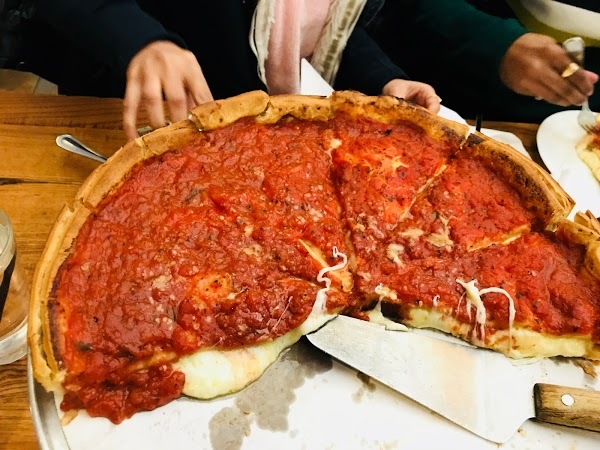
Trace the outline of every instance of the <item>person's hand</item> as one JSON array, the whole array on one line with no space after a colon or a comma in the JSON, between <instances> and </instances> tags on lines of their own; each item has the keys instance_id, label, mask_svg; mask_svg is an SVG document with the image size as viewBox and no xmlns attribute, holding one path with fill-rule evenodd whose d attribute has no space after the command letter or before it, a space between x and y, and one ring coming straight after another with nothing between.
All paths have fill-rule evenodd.
<instances>
[{"instance_id":1,"label":"person's hand","mask_svg":"<svg viewBox=\"0 0 600 450\"><path fill-rule=\"evenodd\" d=\"M580 68L569 76L564 72L572 61L562 47L553 39L545 35L533 33L527 33L516 40L507 51L502 60L499 69L500 78L511 89L517 93L529 96L562 106L581 105L593 92L593 86L598 80L598 75Z\"/></svg>"},{"instance_id":2,"label":"person's hand","mask_svg":"<svg viewBox=\"0 0 600 450\"><path fill-rule=\"evenodd\" d=\"M433 87L427 84L410 80L394 79L387 83L381 92L385 95L390 95L410 101L426 108L432 112L437 114L439 112L441 99L436 93Z\"/></svg>"},{"instance_id":3,"label":"person's hand","mask_svg":"<svg viewBox=\"0 0 600 450\"><path fill-rule=\"evenodd\" d=\"M131 140L137 138L137 118L139 109L144 107L148 113L150 124L154 129L166 125L163 98L163 92L168 105L170 118L173 122L185 119L189 110L196 105L212 100L212 96L199 64L193 53L180 47L169 41L156 41L149 44L137 53L132 59L127 70L127 82L124 102L123 125L127 139Z\"/></svg>"}]
</instances>

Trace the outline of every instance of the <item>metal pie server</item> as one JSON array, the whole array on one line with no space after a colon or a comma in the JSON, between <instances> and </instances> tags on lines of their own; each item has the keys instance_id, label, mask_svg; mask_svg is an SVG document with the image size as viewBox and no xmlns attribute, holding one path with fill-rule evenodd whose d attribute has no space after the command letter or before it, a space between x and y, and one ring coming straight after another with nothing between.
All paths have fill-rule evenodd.
<instances>
[{"instance_id":1,"label":"metal pie server","mask_svg":"<svg viewBox=\"0 0 600 450\"><path fill-rule=\"evenodd\" d=\"M600 392L585 388L584 376L580 368L574 366L565 379L548 377L558 362L546 359L537 363L516 366L500 353L435 338L411 331L397 332L386 330L383 326L340 315L307 337L312 344L341 361L403 394L472 432L488 440L499 443L507 442L526 419L535 418L542 421L600 432ZM549 381L574 384L580 388L543 384Z\"/></svg>"}]
</instances>

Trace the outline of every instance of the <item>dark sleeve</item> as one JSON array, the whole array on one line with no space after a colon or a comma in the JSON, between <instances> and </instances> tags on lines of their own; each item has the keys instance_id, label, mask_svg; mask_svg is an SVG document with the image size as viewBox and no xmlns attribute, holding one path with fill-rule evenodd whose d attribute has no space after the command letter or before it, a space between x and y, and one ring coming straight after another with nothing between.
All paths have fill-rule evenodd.
<instances>
[{"instance_id":1,"label":"dark sleeve","mask_svg":"<svg viewBox=\"0 0 600 450\"><path fill-rule=\"evenodd\" d=\"M477 62L477 65L491 67L496 71L505 53L515 40L528 31L514 18L498 17L480 10L465 0L420 0L414 2L416 10L412 19L414 24L413 28L428 36L430 40L443 42L445 48L451 49L451 54L445 56L461 60L470 59ZM397 42L396 45L414 45L409 42ZM402 13L401 7L398 13Z\"/></svg>"},{"instance_id":2,"label":"dark sleeve","mask_svg":"<svg viewBox=\"0 0 600 450\"><path fill-rule=\"evenodd\" d=\"M168 32L159 21L148 14L134 0L55 0L39 2L38 19L45 21L83 50L88 51L98 61L106 64L116 70L124 73L130 61L136 53L149 43L161 39L170 40L185 48L183 40L176 35Z\"/></svg>"},{"instance_id":3,"label":"dark sleeve","mask_svg":"<svg viewBox=\"0 0 600 450\"><path fill-rule=\"evenodd\" d=\"M344 50L334 85L334 89L354 89L369 95L380 95L384 86L390 81L397 78L408 79L407 75L397 66L390 59L369 35L364 28L357 26L353 31Z\"/></svg>"}]
</instances>

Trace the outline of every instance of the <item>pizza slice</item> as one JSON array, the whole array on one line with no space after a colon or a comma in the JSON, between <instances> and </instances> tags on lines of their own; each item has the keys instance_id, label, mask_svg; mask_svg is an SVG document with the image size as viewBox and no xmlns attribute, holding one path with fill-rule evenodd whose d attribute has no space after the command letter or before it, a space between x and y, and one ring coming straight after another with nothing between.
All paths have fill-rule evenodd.
<instances>
[{"instance_id":1,"label":"pizza slice","mask_svg":"<svg viewBox=\"0 0 600 450\"><path fill-rule=\"evenodd\" d=\"M576 150L579 157L590 169L595 178L600 182L600 115L596 116L597 126L585 135L576 145Z\"/></svg>"},{"instance_id":2,"label":"pizza slice","mask_svg":"<svg viewBox=\"0 0 600 450\"><path fill-rule=\"evenodd\" d=\"M385 234L410 214L410 208L444 170L450 157L459 150L468 132L468 126L435 117L423 109L390 97L373 100L367 97L357 99L346 94L335 94L333 99L336 118L333 122L336 138L332 151L333 172L342 201L344 213L354 232L378 235Z\"/></svg>"},{"instance_id":3,"label":"pizza slice","mask_svg":"<svg viewBox=\"0 0 600 450\"><path fill-rule=\"evenodd\" d=\"M371 265L370 297L383 301L383 312L407 325L433 328L451 333L476 345L494 349L513 357L548 356L582 356L592 359L600 359L598 327L600 320L598 301L600 297L600 274L598 270L600 238L597 221L590 215L580 215L576 224L565 219L573 201L562 192L551 178L529 160L508 147L479 135L474 135L431 190L427 199L416 204L414 217L392 238L381 244L388 250ZM433 232L445 226L447 241L437 246L431 240ZM402 249L392 254L390 248Z\"/></svg>"},{"instance_id":4,"label":"pizza slice","mask_svg":"<svg viewBox=\"0 0 600 450\"><path fill-rule=\"evenodd\" d=\"M401 250L401 246L388 241L398 228L413 216L414 205L425 195L436 179L442 175L451 156L459 150L468 132L467 126L437 118L423 109L391 97L374 98L353 96L348 93L336 93L332 99L337 116L333 121L335 137L331 146L332 164L332 173L343 209L343 213L350 227L352 244L356 260L355 281L358 292L362 295L372 292L379 268L372 264L382 256L397 259L395 255ZM369 303L368 295L361 300Z\"/></svg>"}]
</instances>

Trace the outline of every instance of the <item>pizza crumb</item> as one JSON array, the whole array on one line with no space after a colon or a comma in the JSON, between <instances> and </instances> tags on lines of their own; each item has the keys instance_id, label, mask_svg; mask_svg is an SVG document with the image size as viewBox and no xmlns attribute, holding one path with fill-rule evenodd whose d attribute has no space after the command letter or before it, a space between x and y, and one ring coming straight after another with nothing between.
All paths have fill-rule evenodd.
<instances>
[{"instance_id":1,"label":"pizza crumb","mask_svg":"<svg viewBox=\"0 0 600 450\"><path fill-rule=\"evenodd\" d=\"M581 358L573 358L572 360L574 364L578 366L582 369L585 374L593 378L597 378L597 372L595 364L591 361Z\"/></svg>"},{"instance_id":2,"label":"pizza crumb","mask_svg":"<svg viewBox=\"0 0 600 450\"><path fill-rule=\"evenodd\" d=\"M64 413L60 421L62 426L66 426L76 418L78 414L78 410L69 410Z\"/></svg>"}]
</instances>

